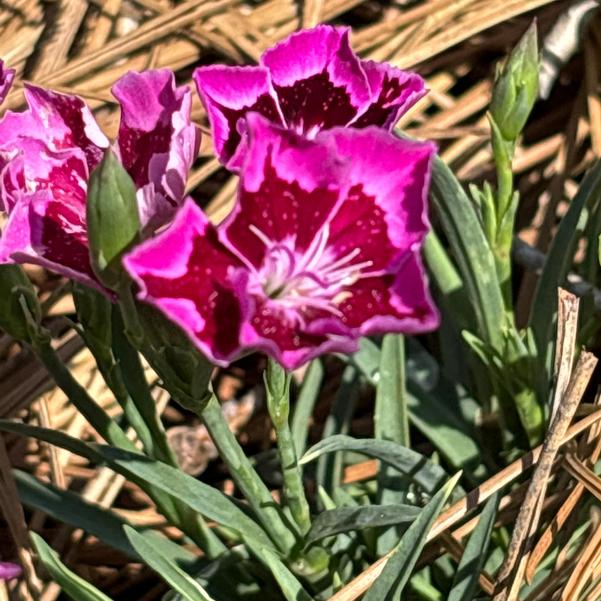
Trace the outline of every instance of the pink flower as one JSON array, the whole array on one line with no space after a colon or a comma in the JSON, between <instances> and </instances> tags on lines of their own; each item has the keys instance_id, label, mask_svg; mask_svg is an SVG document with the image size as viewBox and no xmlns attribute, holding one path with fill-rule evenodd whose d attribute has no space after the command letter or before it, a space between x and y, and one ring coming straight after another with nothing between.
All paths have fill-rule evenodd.
<instances>
[{"instance_id":1,"label":"pink flower","mask_svg":"<svg viewBox=\"0 0 601 601\"><path fill-rule=\"evenodd\" d=\"M264 351L290 370L326 351L353 352L360 336L386 332L420 333L437 327L439 318L428 291L419 251L429 227L426 203L434 144L400 140L379 128L352 129L334 128L310 140L270 123L254 112L247 116L250 144L241 178L237 205L225 221L215 228L191 200L182 207L169 228L126 255L123 264L140 286L139 298L153 304L184 329L197 346L217 364L223 365L252 350Z\"/></svg>"},{"instance_id":2,"label":"pink flower","mask_svg":"<svg viewBox=\"0 0 601 601\"><path fill-rule=\"evenodd\" d=\"M86 225L86 195L89 175L101 160L110 144L82 99L27 85L25 92L29 109L20 113L8 112L0 122L0 208L10 214L0 241L0 262L36 263L76 280L100 288L90 266ZM114 85L113 92L121 105L121 122L115 150L136 185L141 221L147 232L167 222L183 200L187 174L197 154L199 139L196 128L190 121L191 93L187 88L176 88L173 74L166 70L127 74Z\"/></svg>"},{"instance_id":3,"label":"pink flower","mask_svg":"<svg viewBox=\"0 0 601 601\"><path fill-rule=\"evenodd\" d=\"M425 94L424 82L418 75L402 71L389 65L360 60L352 51L349 44L349 29L322 25L314 29L297 32L263 54L260 66L235 67L219 65L198 68L194 75L200 96L207 110L216 151L220 159L229 169L238 170L242 164L246 146L243 116L250 111L258 112L274 122L311 138L319 131L337 126L351 126L357 128L376 125L390 130L402 114Z\"/></svg>"},{"instance_id":4,"label":"pink flower","mask_svg":"<svg viewBox=\"0 0 601 601\"><path fill-rule=\"evenodd\" d=\"M21 567L16 564L8 562L0 562L0 581L7 581L12 579L17 578L21 575L22 571Z\"/></svg>"}]
</instances>

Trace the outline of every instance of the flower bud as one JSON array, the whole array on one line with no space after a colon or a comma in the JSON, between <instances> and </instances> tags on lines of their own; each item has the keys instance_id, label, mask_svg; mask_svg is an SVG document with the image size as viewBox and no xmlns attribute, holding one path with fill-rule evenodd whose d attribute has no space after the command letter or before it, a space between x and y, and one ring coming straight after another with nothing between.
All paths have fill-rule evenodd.
<instances>
[{"instance_id":1,"label":"flower bud","mask_svg":"<svg viewBox=\"0 0 601 601\"><path fill-rule=\"evenodd\" d=\"M88 188L87 209L87 223L91 264L99 280L110 288L116 288L125 277L121 263L121 257L136 241L139 235L140 225L135 185L130 177L113 153L109 150L100 164L91 174Z\"/></svg>"},{"instance_id":2,"label":"flower bud","mask_svg":"<svg viewBox=\"0 0 601 601\"><path fill-rule=\"evenodd\" d=\"M168 320L158 311L149 305L139 303L137 307L139 320L144 330L145 338L151 348L141 349L144 355L163 382L163 387L183 406L194 411L202 410L210 398L210 382L213 366L196 348L180 328Z\"/></svg>"},{"instance_id":3,"label":"flower bud","mask_svg":"<svg viewBox=\"0 0 601 601\"><path fill-rule=\"evenodd\" d=\"M11 264L1 264L0 269L0 328L17 340L30 342L41 320L41 310L36 293L29 279L19 265Z\"/></svg>"},{"instance_id":4,"label":"flower bud","mask_svg":"<svg viewBox=\"0 0 601 601\"><path fill-rule=\"evenodd\" d=\"M534 22L526 32L507 60L497 77L494 86L490 110L491 115L505 140L515 140L523 128L537 98L539 73L539 57L537 43L537 29Z\"/></svg>"}]
</instances>

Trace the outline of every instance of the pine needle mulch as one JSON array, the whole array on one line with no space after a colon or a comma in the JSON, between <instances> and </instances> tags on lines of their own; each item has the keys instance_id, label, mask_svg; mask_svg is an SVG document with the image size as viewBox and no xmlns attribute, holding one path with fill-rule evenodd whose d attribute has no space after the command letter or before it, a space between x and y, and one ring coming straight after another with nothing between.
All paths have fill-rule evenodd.
<instances>
[{"instance_id":1,"label":"pine needle mulch","mask_svg":"<svg viewBox=\"0 0 601 601\"><path fill-rule=\"evenodd\" d=\"M19 109L23 104L22 82L29 81L86 98L108 135L116 132L118 116L109 86L126 71L165 67L175 70L181 83L189 83L193 68L203 63L254 63L265 49L300 27L329 22L353 26L352 46L363 56L418 70L427 80L431 92L400 123L410 135L437 140L442 156L463 181L477 181L493 173L486 114L496 62L508 52L536 16L543 40L562 16L577 14L551 46L553 60L546 60L548 99L538 104L517 152L516 169L521 196L519 235L528 245L519 290L518 317L524 317L537 277L532 265L540 262L558 219L576 191L576 180L601 154L601 101L599 94L601 55L600 16L590 9L596 3L540 0L390 0L309 0L305 1L165 0L0 0L0 57L18 71L17 84L2 108ZM423 563L445 551L459 558L465 539L478 522L478 507L496 491L514 481L522 483L501 499L497 524L514 525L513 534L498 580L483 572L480 579L481 590L495 600L516 599L521 583L530 581L555 539L566 541L579 524L572 516L584 495L601 499L601 479L590 469L601 454L601 404L580 402L597 360L586 352L572 371L569 357L559 357L563 403L550 427L544 445L514 462L442 514L431 532ZM11 554L16 543L27 576L16 593L0 582L0 601L8 601L10 593L28 601L37 590L42 601L54 601L61 593L55 584L42 584L29 557L26 527L41 532L72 568L117 599L158 600L166 589L149 570L122 557L85 532L60 524L41 512L21 511L9 472L7 454L12 465L82 494L87 500L118 512L135 524L157 526L174 539L181 534L167 526L141 491L108 469L94 469L72 454L8 436L0 448L0 492L14 509L0 528L0 556ZM0 417L21 417L87 439L95 436L28 351L4 335L0 335ZM556 556L553 571L528 595L528 601L552 599L594 601L601 600L601 512L595 513L577 545ZM114 415L119 410L94 367L93 361L64 319L74 310L60 279L34 268L28 270L40 291L49 324L58 338L60 353L92 395ZM218 381L220 397L232 400L231 421L244 444L256 451L270 447L269 434L260 410L255 412L257 369L252 363L221 372ZM221 169L213 154L205 113L196 97L192 114L204 133L200 154L189 183L189 191L216 222L228 213L237 181ZM234 488L218 465L207 465L215 453L201 426L196 426L157 388L156 395L181 457L191 473L201 473L229 492ZM370 567L334 597L336 601L357 599L382 569L385 558ZM372 478L378 468L374 461L347 467L346 482ZM353 421L353 433L365 434L370 428L368 409ZM574 321L578 303L564 296L566 317ZM558 333L569 349L570 330ZM569 48L576 35L581 47ZM314 428L319 432L319 411ZM577 17L587 12L587 22Z\"/></svg>"}]
</instances>

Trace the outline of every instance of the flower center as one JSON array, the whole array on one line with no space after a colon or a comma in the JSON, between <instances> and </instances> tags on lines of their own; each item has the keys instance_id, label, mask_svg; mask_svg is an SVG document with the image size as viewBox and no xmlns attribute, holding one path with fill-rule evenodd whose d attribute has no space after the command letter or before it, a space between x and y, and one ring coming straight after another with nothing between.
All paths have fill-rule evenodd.
<instances>
[{"instance_id":1,"label":"flower center","mask_svg":"<svg viewBox=\"0 0 601 601\"><path fill-rule=\"evenodd\" d=\"M359 248L354 249L345 255L336 259L327 247L329 236L329 229L327 225L322 228L306 251L301 254L295 250L295 242L293 238L280 242L274 242L255 226L251 224L250 229L265 245L267 250L262 267L257 271L258 283L266 296L286 308L295 309L304 309L311 308L320 309L336 315L341 315L336 306L347 296L343 288L368 275L367 269L372 265L372 261L355 261L361 252Z\"/></svg>"}]
</instances>

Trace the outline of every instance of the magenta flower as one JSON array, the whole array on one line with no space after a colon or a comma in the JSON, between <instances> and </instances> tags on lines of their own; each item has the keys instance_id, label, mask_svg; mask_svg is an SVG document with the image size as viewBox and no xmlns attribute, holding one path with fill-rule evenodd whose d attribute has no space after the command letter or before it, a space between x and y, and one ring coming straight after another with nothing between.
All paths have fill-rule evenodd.
<instances>
[{"instance_id":1,"label":"magenta flower","mask_svg":"<svg viewBox=\"0 0 601 601\"><path fill-rule=\"evenodd\" d=\"M102 289L91 269L88 249L86 223L86 197L89 174L100 162L110 144L82 99L26 85L27 111L19 113L8 112L0 122L0 208L9 214L0 242L0 262L36 263L76 280ZM176 88L172 72L165 70L126 74L115 85L112 91L121 104L121 123L115 150L136 185L141 221L147 232L167 222L183 201L187 174L196 156L199 140L196 128L190 121L191 93L187 88Z\"/></svg>"},{"instance_id":2,"label":"magenta flower","mask_svg":"<svg viewBox=\"0 0 601 601\"><path fill-rule=\"evenodd\" d=\"M439 317L430 297L419 254L428 226L426 202L434 145L399 139L378 128L352 129L336 128L321 134L312 141L272 124L254 112L246 117L251 141L241 180L237 205L224 222L215 228L192 200L183 205L170 228L126 254L123 264L140 286L139 298L155 305L183 328L202 351L221 366L252 350L262 350L291 369L324 352L353 352L360 336L386 332L423 332L437 327Z\"/></svg>"},{"instance_id":3,"label":"magenta flower","mask_svg":"<svg viewBox=\"0 0 601 601\"><path fill-rule=\"evenodd\" d=\"M22 573L22 568L18 565L13 563L7 562L0 562L0 581L6 581L14 579L19 577Z\"/></svg>"},{"instance_id":4,"label":"magenta flower","mask_svg":"<svg viewBox=\"0 0 601 601\"><path fill-rule=\"evenodd\" d=\"M220 159L229 169L238 170L242 164L246 146L243 116L250 111L258 112L273 122L313 138L317 132L337 126L350 126L358 128L376 125L390 130L402 114L425 94L424 82L418 75L402 71L389 65L360 60L352 51L349 44L349 29L322 25L314 29L297 32L263 54L260 66L235 67L218 65L196 69L194 76L200 96L207 110L216 151Z\"/></svg>"}]
</instances>

